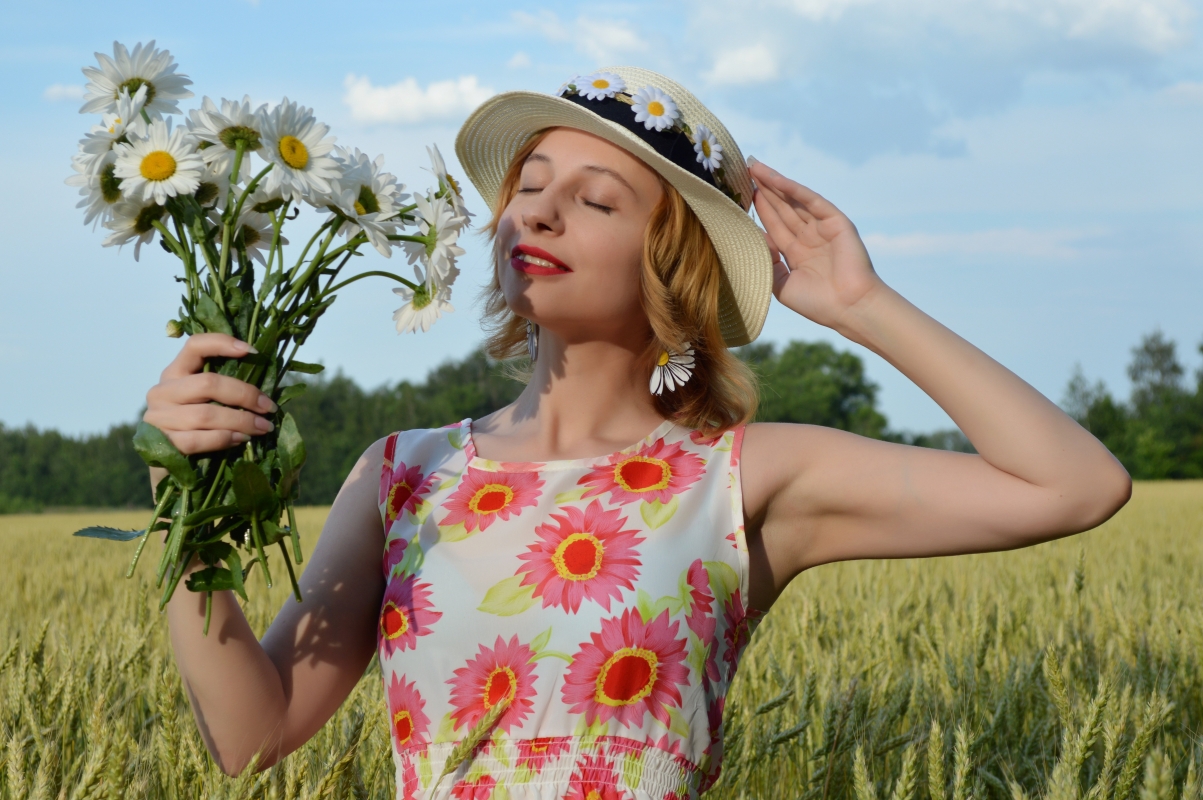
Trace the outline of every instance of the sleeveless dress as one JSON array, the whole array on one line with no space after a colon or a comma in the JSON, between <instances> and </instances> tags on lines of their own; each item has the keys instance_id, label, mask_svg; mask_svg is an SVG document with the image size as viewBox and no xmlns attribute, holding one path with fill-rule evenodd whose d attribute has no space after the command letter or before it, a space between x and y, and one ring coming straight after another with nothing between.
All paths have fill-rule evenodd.
<instances>
[{"instance_id":1,"label":"sleeveless dress","mask_svg":"<svg viewBox=\"0 0 1203 800\"><path fill-rule=\"evenodd\" d=\"M609 456L539 463L490 461L476 455L469 419L448 427L397 432L388 437L378 499L387 539L382 563L387 582L378 624L378 643L396 770L397 797L406 800L680 800L697 797L719 777L723 745L722 717L725 695L759 615L748 607L748 555L744 534L739 466L742 426L711 440L667 420L641 441ZM457 767L441 778L445 767L466 754L470 731L484 735Z\"/></svg>"}]
</instances>

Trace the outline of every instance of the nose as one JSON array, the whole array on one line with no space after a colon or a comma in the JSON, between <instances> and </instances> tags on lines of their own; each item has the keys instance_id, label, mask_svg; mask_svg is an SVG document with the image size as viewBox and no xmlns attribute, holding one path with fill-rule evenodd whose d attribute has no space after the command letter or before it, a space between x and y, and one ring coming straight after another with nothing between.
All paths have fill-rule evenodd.
<instances>
[{"instance_id":1,"label":"nose","mask_svg":"<svg viewBox=\"0 0 1203 800\"><path fill-rule=\"evenodd\" d=\"M521 216L523 227L528 230L534 232L558 234L563 232L563 217L560 211L560 203L559 192L553 182L545 187L524 204Z\"/></svg>"}]
</instances>

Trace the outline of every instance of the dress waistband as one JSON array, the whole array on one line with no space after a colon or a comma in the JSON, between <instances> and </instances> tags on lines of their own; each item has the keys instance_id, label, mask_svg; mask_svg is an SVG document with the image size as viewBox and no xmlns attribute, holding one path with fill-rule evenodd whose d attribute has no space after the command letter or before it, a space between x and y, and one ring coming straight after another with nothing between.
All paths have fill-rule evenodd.
<instances>
[{"instance_id":1,"label":"dress waistband","mask_svg":"<svg viewBox=\"0 0 1203 800\"><path fill-rule=\"evenodd\" d=\"M698 784L702 776L698 766L687 758L651 744L620 736L602 736L588 739L574 736L485 740L472 756L434 785L457 742L430 743L409 748L396 755L398 797L407 800L489 800L498 787L505 787L510 800L559 800L563 798L633 798L637 800L683 800L698 797Z\"/></svg>"}]
</instances>

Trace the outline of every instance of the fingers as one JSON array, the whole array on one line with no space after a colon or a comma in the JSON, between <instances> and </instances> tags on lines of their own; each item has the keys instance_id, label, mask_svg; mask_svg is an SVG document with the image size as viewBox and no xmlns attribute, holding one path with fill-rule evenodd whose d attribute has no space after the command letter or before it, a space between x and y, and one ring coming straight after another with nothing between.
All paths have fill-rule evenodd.
<instances>
[{"instance_id":1,"label":"fingers","mask_svg":"<svg viewBox=\"0 0 1203 800\"><path fill-rule=\"evenodd\" d=\"M783 219L777 208L768 198L768 192L758 191L755 197L756 209L768 235L774 243L778 243L778 249L774 251L775 261L780 260L781 248L789 249L789 242L796 242L798 237L796 232L789 227Z\"/></svg>"},{"instance_id":2,"label":"fingers","mask_svg":"<svg viewBox=\"0 0 1203 800\"><path fill-rule=\"evenodd\" d=\"M147 395L147 405L151 408L161 405L204 403L214 400L226 406L237 407L262 413L273 412L277 409L271 398L252 385L236 378L215 373L194 373L172 380L166 380L151 388Z\"/></svg>"},{"instance_id":3,"label":"fingers","mask_svg":"<svg viewBox=\"0 0 1203 800\"><path fill-rule=\"evenodd\" d=\"M818 219L822 220L842 213L835 205L807 187L782 175L761 162L757 161L748 168L758 185L771 190L792 205L801 208Z\"/></svg>"},{"instance_id":4,"label":"fingers","mask_svg":"<svg viewBox=\"0 0 1203 800\"><path fill-rule=\"evenodd\" d=\"M249 441L249 436L244 433L226 430L178 431L164 429L164 433L181 452L188 455L219 451Z\"/></svg>"},{"instance_id":5,"label":"fingers","mask_svg":"<svg viewBox=\"0 0 1203 800\"><path fill-rule=\"evenodd\" d=\"M214 431L237 432L250 436L266 433L274 429L272 422L251 412L210 403L199 403L184 405L168 405L156 408L148 408L143 420L164 430L187 431Z\"/></svg>"},{"instance_id":6,"label":"fingers","mask_svg":"<svg viewBox=\"0 0 1203 800\"><path fill-rule=\"evenodd\" d=\"M813 228L815 218L803 210L797 208L781 197L770 188L766 188L757 191L755 197L758 204L757 211L761 213L762 206L768 206L772 208L778 218L790 231L794 240L813 235L813 231L808 231L808 227ZM789 241L779 239L777 241Z\"/></svg>"},{"instance_id":7,"label":"fingers","mask_svg":"<svg viewBox=\"0 0 1203 800\"><path fill-rule=\"evenodd\" d=\"M258 352L252 345L225 334L215 333L199 333L189 337L177 356L162 373L162 380L170 380L201 371L206 358L218 356L233 358L239 358L248 354Z\"/></svg>"},{"instance_id":8,"label":"fingers","mask_svg":"<svg viewBox=\"0 0 1203 800\"><path fill-rule=\"evenodd\" d=\"M773 263L773 293L780 298L780 293L789 277L791 273L789 269L784 262L779 259Z\"/></svg>"}]
</instances>

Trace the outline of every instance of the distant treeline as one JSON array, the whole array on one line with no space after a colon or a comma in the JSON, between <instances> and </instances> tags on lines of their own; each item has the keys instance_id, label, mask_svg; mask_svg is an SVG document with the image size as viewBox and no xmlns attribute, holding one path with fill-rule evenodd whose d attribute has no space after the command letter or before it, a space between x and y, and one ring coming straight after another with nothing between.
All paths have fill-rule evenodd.
<instances>
[{"instance_id":1,"label":"distant treeline","mask_svg":"<svg viewBox=\"0 0 1203 800\"><path fill-rule=\"evenodd\" d=\"M310 452L301 480L301 503L330 504L355 461L371 442L395 430L442 426L468 417L479 418L512 401L524 387L478 350L461 360L449 362L431 371L422 383L403 381L367 391L345 376L307 378L308 391L289 403ZM1135 478L1203 478L1203 370L1195 378L1195 387L1188 388L1172 342L1155 332L1135 347L1129 372L1134 388L1129 402L1116 401L1101 383L1090 385L1078 370L1070 381L1062 406L1114 451ZM123 424L101 435L73 438L51 431L0 428L0 512L36 511L47 507L102 506L148 507L149 489L146 469L130 444L134 424ZM753 344L736 352L756 370L762 387L758 420L819 424L877 438L935 448L973 452L966 438L956 429L926 434L893 433L877 404L877 386L867 379L860 357L827 344L794 341L780 349L771 344Z\"/></svg>"}]
</instances>

